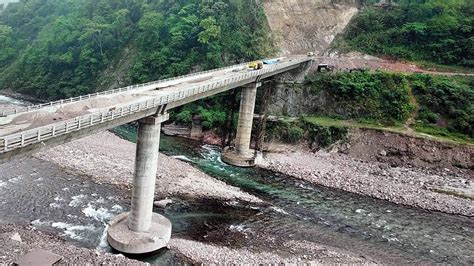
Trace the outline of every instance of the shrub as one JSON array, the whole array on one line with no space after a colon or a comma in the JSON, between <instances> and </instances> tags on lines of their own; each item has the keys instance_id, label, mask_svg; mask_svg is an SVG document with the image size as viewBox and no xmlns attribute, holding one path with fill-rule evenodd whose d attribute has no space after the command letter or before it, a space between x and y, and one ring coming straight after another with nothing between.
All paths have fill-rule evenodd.
<instances>
[{"instance_id":1,"label":"shrub","mask_svg":"<svg viewBox=\"0 0 474 266\"><path fill-rule=\"evenodd\" d=\"M426 123L431 124L436 123L437 118L441 117L448 122L448 129L452 132L462 133L474 137L474 101L473 78L462 78L434 77L426 75L414 75L409 78L413 87L413 91L421 108L418 119Z\"/></svg>"},{"instance_id":2,"label":"shrub","mask_svg":"<svg viewBox=\"0 0 474 266\"><path fill-rule=\"evenodd\" d=\"M441 64L473 67L474 58L473 41L474 6L471 0L428 0L426 1L400 1L398 6L385 9L373 8L372 4L368 4L351 23L343 37L334 43L339 49L354 50L376 55L382 55L412 60L418 60L434 62Z\"/></svg>"},{"instance_id":3,"label":"shrub","mask_svg":"<svg viewBox=\"0 0 474 266\"><path fill-rule=\"evenodd\" d=\"M324 108L325 115L334 116L338 116L345 119L365 119L390 125L406 122L413 108L410 98L408 83L404 75L400 74L380 72L373 72L361 71L361 72L329 74L315 74L307 78L305 85L310 87L313 93L324 91L328 93L332 103L328 106L320 107Z\"/></svg>"}]
</instances>

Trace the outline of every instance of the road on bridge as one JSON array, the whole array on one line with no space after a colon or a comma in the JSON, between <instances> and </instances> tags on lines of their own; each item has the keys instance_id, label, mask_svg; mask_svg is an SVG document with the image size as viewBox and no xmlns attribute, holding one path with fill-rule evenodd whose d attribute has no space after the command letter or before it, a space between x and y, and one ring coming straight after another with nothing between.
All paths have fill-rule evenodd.
<instances>
[{"instance_id":1,"label":"road on bridge","mask_svg":"<svg viewBox=\"0 0 474 266\"><path fill-rule=\"evenodd\" d=\"M303 63L310 62L313 58L306 56L295 56L282 59L273 64L266 65L260 70L249 70L246 64L242 64L210 71L201 72L175 78L126 87L114 90L62 100L50 103L10 110L0 110L0 162L8 160L13 156L40 150L45 146L52 146L67 142L103 130L161 112L194 101L231 89L238 87L300 67ZM43 144L33 148L32 144ZM13 150L22 150L13 154Z\"/></svg>"}]
</instances>

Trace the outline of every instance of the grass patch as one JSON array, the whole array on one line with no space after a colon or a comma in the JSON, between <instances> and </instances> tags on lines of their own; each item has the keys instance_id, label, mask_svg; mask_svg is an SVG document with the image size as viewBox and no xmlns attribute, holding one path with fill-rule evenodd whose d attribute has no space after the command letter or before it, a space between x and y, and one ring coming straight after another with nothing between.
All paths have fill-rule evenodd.
<instances>
[{"instance_id":1,"label":"grass patch","mask_svg":"<svg viewBox=\"0 0 474 266\"><path fill-rule=\"evenodd\" d=\"M357 121L351 120L346 120L337 118L313 116L309 116L301 119L305 122L326 127L351 128L357 128L381 130L386 131L404 134L408 131L401 125L395 126L383 126L382 124L368 120L361 120ZM474 144L474 139L466 135L452 132L447 129L424 124L422 123L416 123L413 128L416 132L412 133L417 137L426 138L428 137L437 141L446 142L444 141L454 142L460 144Z\"/></svg>"},{"instance_id":2,"label":"grass patch","mask_svg":"<svg viewBox=\"0 0 474 266\"><path fill-rule=\"evenodd\" d=\"M403 132L404 128L398 125L394 126L385 126L377 122L372 120L362 119L356 120L358 121L352 120L348 120L337 118L325 117L313 116L303 117L303 120L309 123L326 126L339 127L345 127L362 128L375 129L388 130L396 132Z\"/></svg>"},{"instance_id":3,"label":"grass patch","mask_svg":"<svg viewBox=\"0 0 474 266\"><path fill-rule=\"evenodd\" d=\"M418 133L426 134L444 139L451 140L459 143L466 144L474 144L474 139L466 135L449 131L448 129L425 124L423 123L414 123L416 124L412 128Z\"/></svg>"},{"instance_id":4,"label":"grass patch","mask_svg":"<svg viewBox=\"0 0 474 266\"><path fill-rule=\"evenodd\" d=\"M274 139L290 143L308 142L313 149L326 148L339 141L346 139L348 131L348 127L341 124L333 123L332 124L329 118L325 121L328 123L320 123L313 121L307 120L304 118L290 121L283 121L283 120L268 122L266 136L267 139Z\"/></svg>"}]
</instances>

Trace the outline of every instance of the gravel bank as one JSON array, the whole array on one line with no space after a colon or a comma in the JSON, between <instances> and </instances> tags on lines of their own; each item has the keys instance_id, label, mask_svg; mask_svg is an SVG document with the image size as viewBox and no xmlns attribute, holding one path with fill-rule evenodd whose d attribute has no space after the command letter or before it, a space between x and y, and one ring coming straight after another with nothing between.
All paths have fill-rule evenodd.
<instances>
[{"instance_id":1,"label":"gravel bank","mask_svg":"<svg viewBox=\"0 0 474 266\"><path fill-rule=\"evenodd\" d=\"M358 161L348 155L337 153L329 153L321 151L314 153L299 150L294 152L276 153L269 153L260 167L288 175L297 178L328 187L340 189L350 192L366 195L376 198L387 200L395 203L419 207L424 209L468 216L474 216L474 206L473 201L474 181L468 170L453 170L445 169L441 171L410 167L390 167L388 163Z\"/></svg>"},{"instance_id":2,"label":"gravel bank","mask_svg":"<svg viewBox=\"0 0 474 266\"><path fill-rule=\"evenodd\" d=\"M322 263L327 264L338 264L342 263L347 264L367 264L369 261L365 258L358 257L347 253L347 251L339 251L331 247L328 247L310 242L290 241L285 243L282 247L285 251L280 254L276 252L255 252L245 248L234 249L226 247L212 245L184 239L172 239L169 244L169 248L177 250L188 258L197 263L206 265L231 264L229 265L243 264L256 265L269 264L273 265L282 264L318 264Z\"/></svg>"},{"instance_id":3,"label":"gravel bank","mask_svg":"<svg viewBox=\"0 0 474 266\"><path fill-rule=\"evenodd\" d=\"M68 143L34 155L34 157L56 164L75 174L90 176L97 184L104 183L118 185L131 185L135 158L135 144L120 138L109 132L103 132L79 140ZM262 202L258 198L242 191L238 188L227 184L211 177L185 162L160 154L159 159L155 196L159 198L170 196L180 196L196 198L213 198L227 200L240 200L250 202Z\"/></svg>"},{"instance_id":4,"label":"gravel bank","mask_svg":"<svg viewBox=\"0 0 474 266\"><path fill-rule=\"evenodd\" d=\"M101 265L105 264L110 265L147 265L149 264L126 258L122 255L114 255L84 248L80 248L67 243L65 240L55 236L35 230L29 226L23 226L8 224L2 224L0 220L0 241L2 244L2 248L0 248L0 264L5 265L10 265L29 252L38 249L46 250L62 257L60 265Z\"/></svg>"}]
</instances>

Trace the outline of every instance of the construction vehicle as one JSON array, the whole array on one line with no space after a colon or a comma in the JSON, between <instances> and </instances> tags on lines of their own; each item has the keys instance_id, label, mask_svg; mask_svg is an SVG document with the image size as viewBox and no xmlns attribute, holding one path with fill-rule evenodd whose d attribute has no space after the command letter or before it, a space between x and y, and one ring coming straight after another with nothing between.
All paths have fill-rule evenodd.
<instances>
[{"instance_id":1,"label":"construction vehicle","mask_svg":"<svg viewBox=\"0 0 474 266\"><path fill-rule=\"evenodd\" d=\"M248 64L248 68L251 69L256 70L263 69L263 62L261 61L253 61Z\"/></svg>"}]
</instances>

